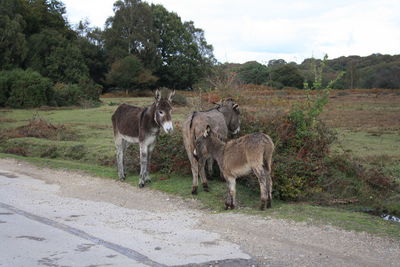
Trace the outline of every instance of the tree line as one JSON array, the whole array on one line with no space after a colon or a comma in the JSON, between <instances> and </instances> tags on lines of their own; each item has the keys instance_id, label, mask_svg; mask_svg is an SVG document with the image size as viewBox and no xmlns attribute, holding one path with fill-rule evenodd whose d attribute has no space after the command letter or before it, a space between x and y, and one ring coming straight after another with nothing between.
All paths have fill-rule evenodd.
<instances>
[{"instance_id":1,"label":"tree line","mask_svg":"<svg viewBox=\"0 0 400 267\"><path fill-rule=\"evenodd\" d=\"M88 21L82 21L77 25L71 26L67 18L64 4L58 0L1 0L0 5L0 106L21 107L31 107L43 105L61 106L98 101L100 94L110 90L132 90L148 88L165 87L187 90L204 81L228 70L243 83L263 84L276 88L292 87L303 88L306 83L312 88L316 71L321 67L323 60L307 59L300 64L279 59L270 60L267 65L254 61L243 64L219 64L213 54L213 47L206 41L203 30L196 27L192 21L185 22L175 13L169 11L160 4L150 4L141 0L117 0L113 6L114 15L107 19L104 28L92 27ZM365 57L353 56L327 60L322 75L322 83L327 83L332 80L340 73L346 73L334 84L335 88L400 88L400 55L395 56L375 54Z\"/></svg>"},{"instance_id":2,"label":"tree line","mask_svg":"<svg viewBox=\"0 0 400 267\"><path fill-rule=\"evenodd\" d=\"M248 84L267 85L279 89L286 87L293 87L303 89L305 84L312 89L315 82L316 73L321 69L322 73L322 86L326 86L329 82L338 78L333 85L334 89L377 88L395 89L400 88L400 55L391 55L373 54L365 57L357 56L340 57L335 59L325 60L310 58L306 59L300 64L293 62L287 62L282 59L278 59L270 60L267 65L262 64L255 61L247 62L243 64L224 64L224 68L236 73L240 82Z\"/></svg>"},{"instance_id":3,"label":"tree line","mask_svg":"<svg viewBox=\"0 0 400 267\"><path fill-rule=\"evenodd\" d=\"M140 88L153 88L162 86L179 89L191 89L195 83L210 73L212 66L216 64L212 46L206 42L203 30L196 27L192 21L184 22L175 12L170 12L161 5L149 4L140 0L119 0L114 3L114 15L107 19L104 29L93 27L86 21L81 21L78 25L72 26L68 23L64 4L57 0L1 0L0 5L0 106L24 107L44 105L65 105L76 104L83 99L95 101L102 92L112 89L134 90Z\"/></svg>"}]
</instances>

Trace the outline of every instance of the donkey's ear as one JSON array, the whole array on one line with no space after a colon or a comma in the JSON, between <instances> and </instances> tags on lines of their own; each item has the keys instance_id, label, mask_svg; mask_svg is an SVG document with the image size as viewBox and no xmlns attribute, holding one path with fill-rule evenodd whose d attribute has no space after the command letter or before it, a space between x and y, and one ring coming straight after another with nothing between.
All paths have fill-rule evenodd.
<instances>
[{"instance_id":1,"label":"donkey's ear","mask_svg":"<svg viewBox=\"0 0 400 267\"><path fill-rule=\"evenodd\" d=\"M161 93L159 89L158 88L155 92L155 97L156 101L160 101L161 97Z\"/></svg>"},{"instance_id":2,"label":"donkey's ear","mask_svg":"<svg viewBox=\"0 0 400 267\"><path fill-rule=\"evenodd\" d=\"M175 94L175 90L173 90L173 91L169 93L168 97L168 101L170 101L171 103L172 99L172 98Z\"/></svg>"}]
</instances>

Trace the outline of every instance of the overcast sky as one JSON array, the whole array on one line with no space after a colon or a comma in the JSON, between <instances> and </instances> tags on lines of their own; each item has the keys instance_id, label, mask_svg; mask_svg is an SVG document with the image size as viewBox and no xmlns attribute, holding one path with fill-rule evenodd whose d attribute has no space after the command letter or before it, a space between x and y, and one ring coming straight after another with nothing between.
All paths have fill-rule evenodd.
<instances>
[{"instance_id":1,"label":"overcast sky","mask_svg":"<svg viewBox=\"0 0 400 267\"><path fill-rule=\"evenodd\" d=\"M203 29L208 43L212 44L214 48L214 54L218 61L241 63L254 60L265 64L271 59L283 58L287 61L294 61L300 64L303 59L311 57L322 58L326 52L331 59L341 56L356 55L366 56L373 53L392 54L400 54L400 0L332 0L327 1L317 0L209 0L152 0L146 2L162 4L167 10L176 12L185 21L193 20L196 27ZM73 24L86 17L91 24L103 28L106 17L114 15L112 11L114 0L63 0L66 6L68 21Z\"/></svg>"}]
</instances>

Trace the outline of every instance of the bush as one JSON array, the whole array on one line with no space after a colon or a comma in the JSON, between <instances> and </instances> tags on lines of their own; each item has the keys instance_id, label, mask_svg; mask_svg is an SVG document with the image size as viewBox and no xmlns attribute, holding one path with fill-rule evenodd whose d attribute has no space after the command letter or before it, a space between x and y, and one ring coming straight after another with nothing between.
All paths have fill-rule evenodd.
<instances>
[{"instance_id":1,"label":"bush","mask_svg":"<svg viewBox=\"0 0 400 267\"><path fill-rule=\"evenodd\" d=\"M54 99L58 107L59 106L63 106L78 105L80 100L83 96L83 92L81 88L77 85L75 84L71 84L57 83L54 87Z\"/></svg>"},{"instance_id":2,"label":"bush","mask_svg":"<svg viewBox=\"0 0 400 267\"><path fill-rule=\"evenodd\" d=\"M97 84L91 80L89 79L81 79L79 82L79 86L81 89L83 94L83 98L90 101L99 101L99 98L103 89L101 85Z\"/></svg>"},{"instance_id":3,"label":"bush","mask_svg":"<svg viewBox=\"0 0 400 267\"><path fill-rule=\"evenodd\" d=\"M177 94L174 95L172 99L172 103L175 105L186 106L188 104L186 96L177 93Z\"/></svg>"},{"instance_id":4,"label":"bush","mask_svg":"<svg viewBox=\"0 0 400 267\"><path fill-rule=\"evenodd\" d=\"M308 197L321 189L318 185L318 178L322 169L323 159L328 155L330 145L335 141L335 134L331 131L320 121L316 121L314 128L299 127L302 118L304 125L309 124L304 117L298 118L296 122L292 118L294 113L282 114L278 114L271 116L258 116L243 111L241 127L241 134L247 134L257 132L262 132L267 134L273 139L275 146L273 162L274 197L283 200L300 200ZM244 177L244 182L254 188L258 186L256 177Z\"/></svg>"},{"instance_id":5,"label":"bush","mask_svg":"<svg viewBox=\"0 0 400 267\"><path fill-rule=\"evenodd\" d=\"M185 174L189 174L191 169L190 165L185 148L183 143L183 139L181 129L175 129L171 135L161 134L157 139L155 147L153 152L151 156L150 167L150 172L158 172L170 174L171 173ZM127 167L127 170L135 172L140 172L139 152L139 148L137 144L129 146L127 156L128 160L124 161Z\"/></svg>"},{"instance_id":6,"label":"bush","mask_svg":"<svg viewBox=\"0 0 400 267\"><path fill-rule=\"evenodd\" d=\"M19 108L38 107L43 105L47 105L51 102L53 95L52 82L48 79L43 77L37 72L30 70L24 70L16 69L11 71L4 71L0 72L0 105L5 106L9 106L15 108Z\"/></svg>"}]
</instances>

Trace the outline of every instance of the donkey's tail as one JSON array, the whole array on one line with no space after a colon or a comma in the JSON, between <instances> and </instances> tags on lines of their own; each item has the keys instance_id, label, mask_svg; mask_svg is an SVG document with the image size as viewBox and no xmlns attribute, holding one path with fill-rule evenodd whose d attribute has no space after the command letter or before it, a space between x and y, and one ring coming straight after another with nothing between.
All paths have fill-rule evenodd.
<instances>
[{"instance_id":1,"label":"donkey's tail","mask_svg":"<svg viewBox=\"0 0 400 267\"><path fill-rule=\"evenodd\" d=\"M265 145L264 146L264 153L263 158L264 162L263 163L269 172L271 172L272 160L272 156L275 149L275 146L272 140L268 135L264 134Z\"/></svg>"}]
</instances>

